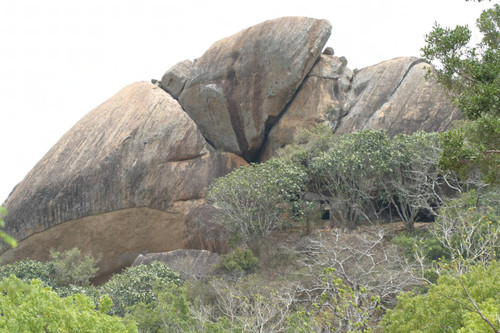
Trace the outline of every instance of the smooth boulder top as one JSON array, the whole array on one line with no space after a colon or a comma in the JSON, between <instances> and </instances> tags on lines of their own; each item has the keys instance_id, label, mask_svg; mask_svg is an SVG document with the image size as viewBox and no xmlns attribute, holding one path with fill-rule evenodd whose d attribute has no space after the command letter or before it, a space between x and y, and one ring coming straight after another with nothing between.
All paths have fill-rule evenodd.
<instances>
[{"instance_id":1,"label":"smooth boulder top","mask_svg":"<svg viewBox=\"0 0 500 333\"><path fill-rule=\"evenodd\" d=\"M302 17L285 17L258 24L215 43L196 62L190 78L187 82L178 101L199 127L202 133L215 148L235 153L251 161L262 145L266 130L272 126L316 61L331 33L331 25L328 21Z\"/></svg>"}]
</instances>

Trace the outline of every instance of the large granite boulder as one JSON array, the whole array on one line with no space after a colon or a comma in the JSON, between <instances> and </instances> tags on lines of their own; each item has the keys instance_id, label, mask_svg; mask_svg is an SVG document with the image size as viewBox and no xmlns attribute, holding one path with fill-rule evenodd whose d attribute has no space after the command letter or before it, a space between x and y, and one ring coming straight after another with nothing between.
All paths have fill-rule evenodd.
<instances>
[{"instance_id":1,"label":"large granite boulder","mask_svg":"<svg viewBox=\"0 0 500 333\"><path fill-rule=\"evenodd\" d=\"M207 140L216 148L235 153L251 161L262 145L267 129L271 128L277 118L286 106L320 54L331 32L331 24L327 21L301 17L286 17L264 22L214 43L196 63L192 73L179 98L181 105L196 123Z\"/></svg>"},{"instance_id":2,"label":"large granite boulder","mask_svg":"<svg viewBox=\"0 0 500 333\"><path fill-rule=\"evenodd\" d=\"M100 254L103 258L100 263L101 275L109 274L131 264L139 253L160 252L189 247L223 251L217 241L217 233L204 234L198 224L203 223L211 216L210 207L205 200L207 187L215 177L221 176L246 162L234 154L216 152L205 140L195 124L172 97L157 86L144 82L129 85L83 118L52 148L15 189L5 203L8 213L5 219L7 232L21 241L18 247L3 254L6 263L23 258L47 260L50 248L61 251L77 246L85 253Z\"/></svg>"},{"instance_id":3,"label":"large granite boulder","mask_svg":"<svg viewBox=\"0 0 500 333\"><path fill-rule=\"evenodd\" d=\"M139 255L132 264L132 266L143 265L148 265L155 261L159 261L165 263L172 269L180 274L183 279L198 279L209 278L215 274L222 264L222 255L205 250L198 250L190 249L186 250L182 249L160 253L152 253L144 255Z\"/></svg>"},{"instance_id":4,"label":"large granite boulder","mask_svg":"<svg viewBox=\"0 0 500 333\"><path fill-rule=\"evenodd\" d=\"M297 132L301 129L316 125L320 123L327 123L334 131L338 125L340 118L344 116L349 107L347 99L347 94L353 74L352 70L346 67L340 58L330 55L322 54L310 72L307 76L296 94L277 123L270 131L264 144L259 160L264 161L268 160L271 156L276 156L278 150L289 144L294 143Z\"/></svg>"},{"instance_id":5,"label":"large granite boulder","mask_svg":"<svg viewBox=\"0 0 500 333\"><path fill-rule=\"evenodd\" d=\"M402 57L383 62L376 65L361 69L353 78L347 99L354 102L352 106L341 120L336 133L342 134L365 129L385 129L390 137L400 133L411 133L417 131L440 132L449 128L453 120L460 119L460 111L451 103L437 83L430 80L426 80L425 75L427 71L431 66L420 58L408 57Z\"/></svg>"}]
</instances>

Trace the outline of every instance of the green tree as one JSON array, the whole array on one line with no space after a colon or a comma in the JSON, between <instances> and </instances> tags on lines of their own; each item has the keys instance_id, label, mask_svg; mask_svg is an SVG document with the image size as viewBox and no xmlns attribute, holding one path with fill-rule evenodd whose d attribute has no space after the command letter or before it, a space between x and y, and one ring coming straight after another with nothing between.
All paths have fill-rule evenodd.
<instances>
[{"instance_id":1,"label":"green tree","mask_svg":"<svg viewBox=\"0 0 500 333\"><path fill-rule=\"evenodd\" d=\"M424 332L428 333L455 332L500 332L500 326L499 316L500 310L500 264L496 261L486 268L481 265L472 267L469 272L459 276L452 274L444 275L439 278L437 284L432 285L427 294L414 296L410 294L400 294L399 303L395 309L387 312L382 321L382 326L386 332Z\"/></svg>"},{"instance_id":2,"label":"green tree","mask_svg":"<svg viewBox=\"0 0 500 333\"><path fill-rule=\"evenodd\" d=\"M482 35L482 41L474 46L470 45L472 34L471 30L466 26L457 26L453 29L441 27L437 22L430 33L426 35L426 45L421 49L423 57L427 60L436 64L435 78L444 86L449 94L461 109L465 117L472 120L476 119L487 113L500 117L500 55L499 51L500 47L500 4L495 4L493 8L483 11L476 23Z\"/></svg>"},{"instance_id":3,"label":"green tree","mask_svg":"<svg viewBox=\"0 0 500 333\"><path fill-rule=\"evenodd\" d=\"M223 255L223 260L222 264L225 269L230 272L251 271L257 267L258 263L258 258L254 256L253 252L249 249L240 248L236 248L234 251L224 256Z\"/></svg>"},{"instance_id":4,"label":"green tree","mask_svg":"<svg viewBox=\"0 0 500 333\"><path fill-rule=\"evenodd\" d=\"M5 332L105 332L137 332L137 328L134 322L124 322L122 318L110 316L101 311L96 311L93 300L81 294L76 294L70 297L61 298L48 287L44 287L40 280L32 280L30 285L25 283L15 277L11 277L0 282L0 331ZM109 299L102 298L102 309L109 308Z\"/></svg>"},{"instance_id":5,"label":"green tree","mask_svg":"<svg viewBox=\"0 0 500 333\"><path fill-rule=\"evenodd\" d=\"M198 332L202 333L207 332L213 333L222 332L229 332L220 325L209 318L210 313L204 310L208 308L204 308L197 299L192 302L189 298L187 286L168 282L159 282L154 286L155 301L148 304L142 303L138 303L129 308L126 318L136 321L141 332L159 332L172 333L176 332L181 333Z\"/></svg>"},{"instance_id":6,"label":"green tree","mask_svg":"<svg viewBox=\"0 0 500 333\"><path fill-rule=\"evenodd\" d=\"M54 275L54 270L52 264L48 262L44 263L37 261L28 259L24 259L11 264L4 265L0 266L0 279L7 278L13 275L24 282L29 283L33 279L37 279L43 282L44 285L56 289L54 288L60 287L53 277Z\"/></svg>"},{"instance_id":7,"label":"green tree","mask_svg":"<svg viewBox=\"0 0 500 333\"><path fill-rule=\"evenodd\" d=\"M285 227L295 221L302 219L302 208L301 194L307 175L303 168L290 161L275 158L261 164L253 164L239 168L223 177L216 179L209 189L208 198L218 209L218 217L224 228L234 235L240 237L257 255L263 241L273 230Z\"/></svg>"},{"instance_id":8,"label":"green tree","mask_svg":"<svg viewBox=\"0 0 500 333\"><path fill-rule=\"evenodd\" d=\"M440 163L442 167L456 172L463 178L468 178L475 175L475 171L479 171L484 181L496 184L500 183L500 51L500 4L495 4L491 9L484 10L477 21L477 25L482 35L482 40L475 46L470 45L472 33L467 26L458 26L454 29L444 28L436 24L431 32L426 35L426 46L422 48L422 54L425 59L434 63L437 68L435 72L429 71L445 89L460 109L467 120L457 128L443 134L443 154Z\"/></svg>"}]
</instances>

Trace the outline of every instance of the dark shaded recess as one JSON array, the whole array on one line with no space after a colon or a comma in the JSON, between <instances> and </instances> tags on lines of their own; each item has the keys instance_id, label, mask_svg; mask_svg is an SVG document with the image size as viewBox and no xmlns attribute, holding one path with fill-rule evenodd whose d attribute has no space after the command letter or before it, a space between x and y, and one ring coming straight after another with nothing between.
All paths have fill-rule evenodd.
<instances>
[{"instance_id":1,"label":"dark shaded recess","mask_svg":"<svg viewBox=\"0 0 500 333\"><path fill-rule=\"evenodd\" d=\"M248 143L245 137L242 118L241 117L241 110L238 104L234 95L234 88L238 85L238 81L234 67L237 60L239 56L239 52L233 52L231 56L233 60L233 63L228 70L225 79L221 80L224 82L223 89L225 99L228 101L228 110L232 127L233 127L236 138L240 151L248 151Z\"/></svg>"},{"instance_id":2,"label":"dark shaded recess","mask_svg":"<svg viewBox=\"0 0 500 333\"><path fill-rule=\"evenodd\" d=\"M334 96L336 100L340 100L340 92L339 87L338 80L334 80L333 88Z\"/></svg>"}]
</instances>

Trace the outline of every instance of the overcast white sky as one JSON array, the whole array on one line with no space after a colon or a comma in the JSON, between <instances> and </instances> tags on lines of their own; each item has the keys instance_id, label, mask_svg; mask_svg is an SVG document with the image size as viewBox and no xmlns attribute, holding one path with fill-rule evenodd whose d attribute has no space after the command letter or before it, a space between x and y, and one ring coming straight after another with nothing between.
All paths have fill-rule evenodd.
<instances>
[{"instance_id":1,"label":"overcast white sky","mask_svg":"<svg viewBox=\"0 0 500 333\"><path fill-rule=\"evenodd\" d=\"M332 46L337 56L345 56L351 69L360 68L399 56L418 56L424 41L424 36L436 21L445 26L468 24L472 26L482 10L493 6L496 1L478 3L461 0L379 0L278 1L268 0L237 1L139 0L0 0L0 204L13 188L56 142L68 130L83 116L130 83L161 77L166 70L181 60L198 58L213 42L262 21L283 16L304 16L327 19L332 23L333 31L327 46Z\"/></svg>"}]
</instances>

